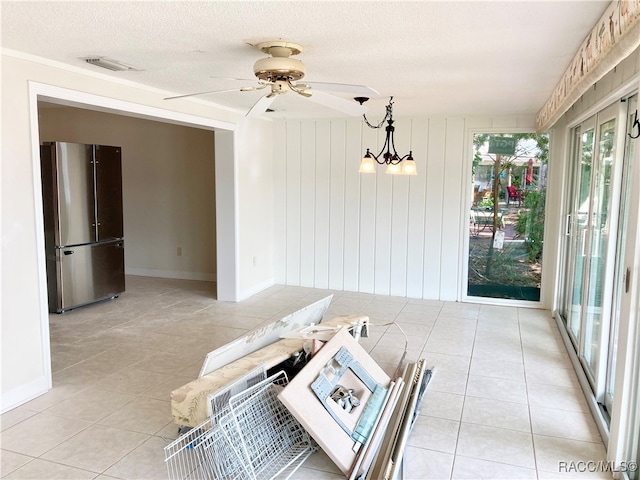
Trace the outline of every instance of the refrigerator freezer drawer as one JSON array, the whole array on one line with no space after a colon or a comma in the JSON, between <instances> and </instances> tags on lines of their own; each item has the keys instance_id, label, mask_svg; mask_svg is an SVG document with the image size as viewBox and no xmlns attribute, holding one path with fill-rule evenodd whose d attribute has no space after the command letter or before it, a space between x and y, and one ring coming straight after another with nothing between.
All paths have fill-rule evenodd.
<instances>
[{"instance_id":1,"label":"refrigerator freezer drawer","mask_svg":"<svg viewBox=\"0 0 640 480\"><path fill-rule=\"evenodd\" d=\"M116 296L125 291L124 260L124 243L121 239L113 242L95 243L58 249L56 253L57 287L55 303L55 311L59 313L72 308Z\"/></svg>"}]
</instances>

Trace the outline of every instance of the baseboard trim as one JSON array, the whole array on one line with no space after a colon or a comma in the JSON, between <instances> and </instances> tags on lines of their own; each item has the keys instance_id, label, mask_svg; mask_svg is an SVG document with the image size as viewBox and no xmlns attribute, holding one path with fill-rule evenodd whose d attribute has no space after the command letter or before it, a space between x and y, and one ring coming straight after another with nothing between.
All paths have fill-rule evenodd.
<instances>
[{"instance_id":1,"label":"baseboard trim","mask_svg":"<svg viewBox=\"0 0 640 480\"><path fill-rule=\"evenodd\" d=\"M217 278L215 273L212 274L199 272L179 271L148 268L126 267L125 270L125 274L128 275L165 278L185 280L208 281L215 282Z\"/></svg>"},{"instance_id":2,"label":"baseboard trim","mask_svg":"<svg viewBox=\"0 0 640 480\"><path fill-rule=\"evenodd\" d=\"M50 381L44 376L19 387L13 389L7 392L3 392L0 401L0 414L3 414L49 391L52 387Z\"/></svg>"},{"instance_id":3,"label":"baseboard trim","mask_svg":"<svg viewBox=\"0 0 640 480\"><path fill-rule=\"evenodd\" d=\"M239 296L238 301L242 301L274 285L275 285L275 277L270 277L264 281L250 287L240 292Z\"/></svg>"}]
</instances>

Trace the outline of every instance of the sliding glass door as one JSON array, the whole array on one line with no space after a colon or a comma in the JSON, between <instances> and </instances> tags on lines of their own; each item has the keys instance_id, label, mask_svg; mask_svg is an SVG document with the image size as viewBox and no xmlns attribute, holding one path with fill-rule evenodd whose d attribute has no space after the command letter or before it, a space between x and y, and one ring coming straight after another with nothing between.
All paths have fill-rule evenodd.
<instances>
[{"instance_id":1,"label":"sliding glass door","mask_svg":"<svg viewBox=\"0 0 640 480\"><path fill-rule=\"evenodd\" d=\"M587 233L588 225L594 144L595 116L574 131L574 156L576 160L573 165L574 189L572 211L567 218L568 229L567 234L570 238L570 261L568 265L568 277L572 280L566 283L567 290L565 296L568 303L565 310L565 316L571 338L576 346L580 335L581 318L582 312L583 282L584 277Z\"/></svg>"},{"instance_id":2,"label":"sliding glass door","mask_svg":"<svg viewBox=\"0 0 640 480\"><path fill-rule=\"evenodd\" d=\"M608 325L603 321L609 317L602 312L609 312L611 307L612 283L615 259L615 240L617 228L616 200L612 194L617 185L613 177L619 177L614 170L620 163L615 146L617 131L616 118L618 111L618 104L598 116L595 160L592 175L592 188L586 250L588 261L586 270L583 318L584 329L582 358L591 377L597 380L603 375L607 357L601 358L602 349L607 347L607 341L609 330Z\"/></svg>"},{"instance_id":3,"label":"sliding glass door","mask_svg":"<svg viewBox=\"0 0 640 480\"><path fill-rule=\"evenodd\" d=\"M623 173L627 102L620 102L611 106L585 121L574 129L572 150L573 164L570 174L571 196L572 201L567 217L564 295L561 310L569 334L597 400L604 406L608 374L616 365L611 361L610 350L615 348L615 311L613 303L613 295L616 273L616 250L620 248L616 241L620 227L624 221L619 222Z\"/></svg>"}]
</instances>

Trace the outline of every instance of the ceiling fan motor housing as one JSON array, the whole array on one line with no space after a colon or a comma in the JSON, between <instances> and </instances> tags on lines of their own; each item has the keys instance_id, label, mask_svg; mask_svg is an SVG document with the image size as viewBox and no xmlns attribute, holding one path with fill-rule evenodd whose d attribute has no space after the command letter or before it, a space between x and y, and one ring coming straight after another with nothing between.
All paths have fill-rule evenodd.
<instances>
[{"instance_id":1,"label":"ceiling fan motor housing","mask_svg":"<svg viewBox=\"0 0 640 480\"><path fill-rule=\"evenodd\" d=\"M304 77L306 70L304 65L301 61L290 58L291 55L296 55L303 51L302 46L291 42L275 41L259 43L256 48L272 56L257 61L254 65L254 73L258 79L269 81L283 80L296 81Z\"/></svg>"},{"instance_id":2,"label":"ceiling fan motor housing","mask_svg":"<svg viewBox=\"0 0 640 480\"><path fill-rule=\"evenodd\" d=\"M304 77L306 70L304 65L301 61L290 58L282 57L268 57L257 61L254 65L254 73L258 79L263 80L274 81L278 79L288 79L291 81L296 81Z\"/></svg>"}]
</instances>

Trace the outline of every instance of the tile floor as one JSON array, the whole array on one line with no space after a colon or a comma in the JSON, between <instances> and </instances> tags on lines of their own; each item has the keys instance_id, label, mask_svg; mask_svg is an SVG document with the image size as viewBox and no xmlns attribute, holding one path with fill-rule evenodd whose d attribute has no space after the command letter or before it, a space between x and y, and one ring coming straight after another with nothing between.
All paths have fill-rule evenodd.
<instances>
[{"instance_id":1,"label":"tile floor","mask_svg":"<svg viewBox=\"0 0 640 480\"><path fill-rule=\"evenodd\" d=\"M429 301L297 287L275 286L237 305L213 300L214 284L128 276L127 291L118 299L50 317L54 389L46 394L1 416L1 477L11 479L166 479L163 447L178 435L170 414L169 391L196 378L205 354L256 327L281 317L329 294L334 295L328 315L367 314L374 325L370 337L360 341L379 364L392 373L404 348L404 336L395 325L383 326L395 320L407 336L410 359L424 358L436 368L406 452L405 479L522 479L585 478L584 474L572 477L559 473L559 462L605 460L604 447L586 404L553 319L547 311L518 308ZM294 476L299 479L335 479L344 478L326 456L319 451Z\"/></svg>"}]
</instances>

